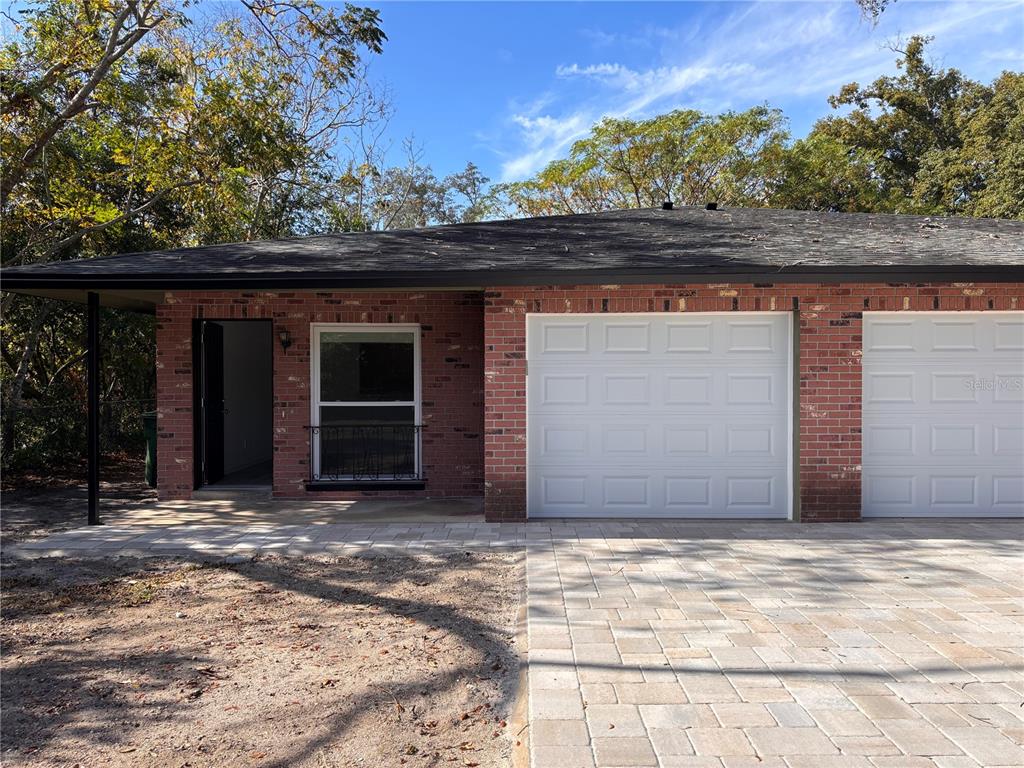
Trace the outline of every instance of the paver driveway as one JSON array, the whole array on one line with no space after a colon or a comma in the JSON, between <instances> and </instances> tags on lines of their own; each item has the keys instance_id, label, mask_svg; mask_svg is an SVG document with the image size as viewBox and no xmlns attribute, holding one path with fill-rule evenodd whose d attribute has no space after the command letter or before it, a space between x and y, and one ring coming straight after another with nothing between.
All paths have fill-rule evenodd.
<instances>
[{"instance_id":1,"label":"paver driveway","mask_svg":"<svg viewBox=\"0 0 1024 768\"><path fill-rule=\"evenodd\" d=\"M553 525L550 541L531 541L528 548L529 667L531 756L533 768L591 766L742 766L808 768L891 766L1022 766L1024 733L1021 526L1016 523L982 521L827 525L626 523Z\"/></svg>"}]
</instances>

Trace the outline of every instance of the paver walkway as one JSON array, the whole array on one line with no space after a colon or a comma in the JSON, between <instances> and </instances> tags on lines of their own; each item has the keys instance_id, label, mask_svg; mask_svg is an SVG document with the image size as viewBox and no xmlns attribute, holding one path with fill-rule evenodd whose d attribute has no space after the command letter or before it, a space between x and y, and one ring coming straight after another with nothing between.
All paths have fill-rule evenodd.
<instances>
[{"instance_id":1,"label":"paver walkway","mask_svg":"<svg viewBox=\"0 0 1024 768\"><path fill-rule=\"evenodd\" d=\"M854 524L595 522L490 524L482 523L112 527L81 529L18 545L11 555L198 553L226 557L260 553L305 554L458 548L527 551L530 739L532 768L655 766L705 768L964 768L982 766L1024 766L1024 562L1021 524L1012 522L886 522Z\"/></svg>"}]
</instances>

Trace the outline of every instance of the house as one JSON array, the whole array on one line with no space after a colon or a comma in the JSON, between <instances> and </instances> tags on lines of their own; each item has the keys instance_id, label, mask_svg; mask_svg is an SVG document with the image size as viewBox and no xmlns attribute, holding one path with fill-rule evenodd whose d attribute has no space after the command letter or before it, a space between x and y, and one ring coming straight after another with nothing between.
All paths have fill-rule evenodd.
<instances>
[{"instance_id":1,"label":"house","mask_svg":"<svg viewBox=\"0 0 1024 768\"><path fill-rule=\"evenodd\" d=\"M622 211L207 246L14 268L3 272L3 289L155 313L159 435L159 496L187 500L198 487L264 483L275 498L482 497L489 521L563 517L790 518L804 520L854 520L870 516L1024 517L1024 222L752 209L707 208Z\"/></svg>"}]
</instances>

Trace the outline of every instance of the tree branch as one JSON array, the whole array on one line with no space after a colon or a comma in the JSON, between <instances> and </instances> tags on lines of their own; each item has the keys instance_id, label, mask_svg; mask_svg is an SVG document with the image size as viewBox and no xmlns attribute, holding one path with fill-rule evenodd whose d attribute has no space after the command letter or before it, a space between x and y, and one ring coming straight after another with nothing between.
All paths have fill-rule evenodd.
<instances>
[{"instance_id":1,"label":"tree branch","mask_svg":"<svg viewBox=\"0 0 1024 768\"><path fill-rule=\"evenodd\" d=\"M141 17L138 12L136 0L128 0L125 6L114 19L102 56L87 79L59 113L30 143L20 158L10 166L0 180L0 205L5 205L11 190L21 181L38 156L58 132L77 116L96 105L90 98L115 63L131 51L138 42L164 20L167 16L149 17L155 2L148 2ZM139 24L122 39L120 35L129 17L134 13Z\"/></svg>"}]
</instances>

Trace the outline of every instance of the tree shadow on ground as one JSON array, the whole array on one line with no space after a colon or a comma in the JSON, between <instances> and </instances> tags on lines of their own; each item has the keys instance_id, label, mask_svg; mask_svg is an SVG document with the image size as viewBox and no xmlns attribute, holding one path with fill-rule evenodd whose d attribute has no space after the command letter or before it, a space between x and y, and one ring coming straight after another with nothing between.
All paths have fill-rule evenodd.
<instances>
[{"instance_id":1,"label":"tree shadow on ground","mask_svg":"<svg viewBox=\"0 0 1024 768\"><path fill-rule=\"evenodd\" d=\"M497 680L501 697L494 710L510 712L516 695L518 661L505 619L490 621L485 608L495 586L473 572L477 555L465 553L440 556L393 554L381 557L297 559L262 558L236 565L209 566L241 576L239 595L258 594L266 601L280 601L285 592L313 599L302 604L303 618L318 605L363 608L371 615L386 614L425 629L456 635L466 654L441 670L386 685L387 680L372 680L360 694L316 707L299 707L289 714L316 725L306 736L282 741L263 764L286 766L313 760L318 753L345 739L346 730L361 715L464 686L465 682L489 676ZM95 649L105 640L103 627L69 650L67 635L26 637L7 643L3 687L3 727L7 749L38 750L69 735L94 746L119 746L127 722L144 727L195 719L193 692L207 682L197 671L212 663L212 657L194 652L194 644L111 653ZM195 559L177 557L170 561L150 558L143 561L82 560L77 577L47 578L47 562L24 563L29 575L15 577L15 601L4 606L4 623L19 620L36 626L70 611L101 613L117 608L118 594L110 592L109 584L127 576L149 577L177 566L189 568ZM471 606L460 605L460 595L423 601L416 590L463 568L470 593L478 598ZM267 729L254 708L249 725L255 733ZM177 702L168 703L166 693L177 685ZM148 693L164 692L159 705L150 700ZM175 618L165 620L171 637ZM68 561L48 565L67 569ZM134 681L120 686L114 680Z\"/></svg>"},{"instance_id":2,"label":"tree shadow on ground","mask_svg":"<svg viewBox=\"0 0 1024 768\"><path fill-rule=\"evenodd\" d=\"M178 684L184 699L193 697L202 689L203 679L198 673L182 674L183 669L195 670L208 662L205 658L158 649L123 654L100 653L89 647L93 638L88 638L77 651L62 648L59 654L6 662L0 704L0 729L4 732L5 750L36 751L56 738L78 737L97 745L115 746L123 741L124 729L117 727L97 727L98 723L116 724L145 722L149 725L183 719L185 705L180 709L168 707L166 702L149 698L151 694L163 691Z\"/></svg>"},{"instance_id":3,"label":"tree shadow on ground","mask_svg":"<svg viewBox=\"0 0 1024 768\"><path fill-rule=\"evenodd\" d=\"M435 577L437 569L451 567L451 556L417 557L397 553L369 558L384 567L382 573L342 572L327 580L309 578L300 571L301 560L266 561L258 560L239 568L239 572L251 580L280 589L295 591L340 605L366 605L381 609L395 616L407 617L426 627L455 633L464 645L476 651L483 664L462 664L441 674L431 674L381 690L373 691L327 716L327 722L320 733L294 749L286 756L275 759L270 765L289 766L310 758L344 735L347 724L382 705L411 700L425 692L429 695L455 688L469 679L493 674L491 659L508 670L516 670L518 661L506 630L487 621L466 615L454 605L424 602L417 599L390 597L374 592L383 585L397 586L403 583L424 583ZM509 713L517 696L516 679L513 675L504 686L503 696L497 707L500 712ZM475 555L464 553L455 557L472 559Z\"/></svg>"}]
</instances>

